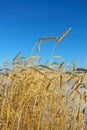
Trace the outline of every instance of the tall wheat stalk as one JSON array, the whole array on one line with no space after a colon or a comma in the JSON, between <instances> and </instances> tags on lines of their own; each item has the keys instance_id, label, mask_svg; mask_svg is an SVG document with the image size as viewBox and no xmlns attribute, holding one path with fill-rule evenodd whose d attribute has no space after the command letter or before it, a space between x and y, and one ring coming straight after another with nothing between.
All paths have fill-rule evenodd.
<instances>
[{"instance_id":1,"label":"tall wheat stalk","mask_svg":"<svg viewBox=\"0 0 87 130\"><path fill-rule=\"evenodd\" d=\"M50 53L49 65L51 64L52 57L55 49L57 45L65 36L66 34L67 36L67 32L68 34L71 29L72 28L69 28L59 37L58 37L56 42L53 46L51 54Z\"/></svg>"}]
</instances>

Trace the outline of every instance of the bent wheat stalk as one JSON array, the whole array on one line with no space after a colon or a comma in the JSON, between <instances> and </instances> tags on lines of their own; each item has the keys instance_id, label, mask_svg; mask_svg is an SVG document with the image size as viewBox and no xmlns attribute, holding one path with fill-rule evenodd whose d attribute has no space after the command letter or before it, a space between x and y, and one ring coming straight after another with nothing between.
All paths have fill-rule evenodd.
<instances>
[{"instance_id":1,"label":"bent wheat stalk","mask_svg":"<svg viewBox=\"0 0 87 130\"><path fill-rule=\"evenodd\" d=\"M37 51L39 54L40 50L40 46L41 42L45 41L43 40L48 40L53 39L57 41L58 40L58 36L46 36L39 38L37 42L35 43L31 52L30 56L32 56L33 53L37 45Z\"/></svg>"}]
</instances>

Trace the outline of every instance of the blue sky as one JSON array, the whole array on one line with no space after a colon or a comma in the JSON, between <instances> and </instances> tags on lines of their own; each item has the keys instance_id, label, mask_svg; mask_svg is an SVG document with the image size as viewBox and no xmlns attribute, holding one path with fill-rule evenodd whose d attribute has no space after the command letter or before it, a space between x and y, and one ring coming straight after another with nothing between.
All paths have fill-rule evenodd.
<instances>
[{"instance_id":1,"label":"blue sky","mask_svg":"<svg viewBox=\"0 0 87 130\"><path fill-rule=\"evenodd\" d=\"M35 42L41 37L50 35L54 36L56 35L58 36L62 34L67 28L72 27L72 29L62 40L57 46L54 55L62 56L65 61L65 62L69 62L73 60L75 60L77 64L77 66L82 67L87 67L87 16L87 1L85 0L35 0L4 0L0 1L0 61L1 63L6 56L10 56L13 58L18 52L22 51L24 57L25 56L29 56L32 48ZM44 41L41 45L41 52L40 54L43 58L43 62L47 61L50 55L51 50L54 43L54 41Z\"/></svg>"}]
</instances>

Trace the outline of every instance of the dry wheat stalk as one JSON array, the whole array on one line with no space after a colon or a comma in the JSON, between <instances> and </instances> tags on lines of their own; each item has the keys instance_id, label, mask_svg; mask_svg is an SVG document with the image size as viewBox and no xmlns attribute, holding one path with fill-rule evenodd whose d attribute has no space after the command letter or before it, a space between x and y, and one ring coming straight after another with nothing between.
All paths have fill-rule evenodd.
<instances>
[{"instance_id":1,"label":"dry wheat stalk","mask_svg":"<svg viewBox=\"0 0 87 130\"><path fill-rule=\"evenodd\" d=\"M49 64L50 65L52 61L52 57L57 44L59 43L57 42L60 42L64 37L71 29L70 27L69 29L68 29L59 37L58 38L52 49L52 51L50 55Z\"/></svg>"},{"instance_id":2,"label":"dry wheat stalk","mask_svg":"<svg viewBox=\"0 0 87 130\"><path fill-rule=\"evenodd\" d=\"M13 64L18 60L22 52L20 52L14 57L13 62Z\"/></svg>"}]
</instances>

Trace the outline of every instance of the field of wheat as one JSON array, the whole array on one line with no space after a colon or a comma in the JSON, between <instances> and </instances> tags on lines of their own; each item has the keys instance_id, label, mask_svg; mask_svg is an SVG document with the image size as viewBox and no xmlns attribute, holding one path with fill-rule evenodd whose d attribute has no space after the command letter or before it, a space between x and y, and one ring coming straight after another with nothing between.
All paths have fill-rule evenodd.
<instances>
[{"instance_id":1,"label":"field of wheat","mask_svg":"<svg viewBox=\"0 0 87 130\"><path fill-rule=\"evenodd\" d=\"M73 62L71 66L66 66L63 60L60 64L56 63L52 64L53 53L55 46L66 34L70 29L69 29L59 37L49 36L41 38L38 41L38 46L37 43L36 43L29 57L21 57L21 52L17 54L17 56L13 59L11 67L7 66L5 63L4 68L3 67L0 71L0 130L87 130L87 69L81 68L77 68L75 64ZM52 50L51 56L49 60L47 65L42 64L39 60L39 56L33 56L32 54L37 44L37 48L38 54L40 51L40 45L43 40L47 40L52 38L57 41ZM57 56L56 56L53 58L61 58Z\"/></svg>"}]
</instances>

